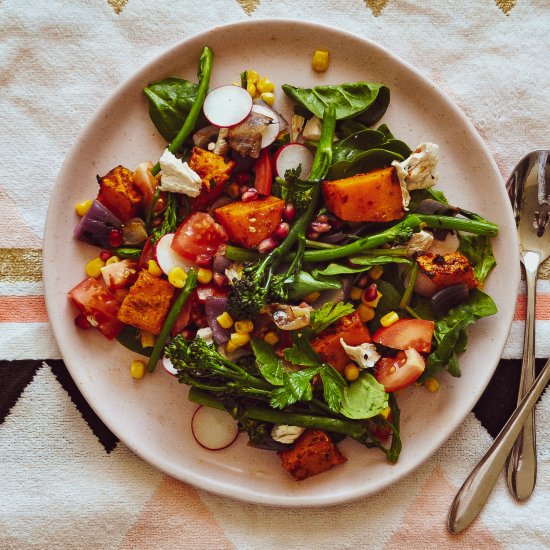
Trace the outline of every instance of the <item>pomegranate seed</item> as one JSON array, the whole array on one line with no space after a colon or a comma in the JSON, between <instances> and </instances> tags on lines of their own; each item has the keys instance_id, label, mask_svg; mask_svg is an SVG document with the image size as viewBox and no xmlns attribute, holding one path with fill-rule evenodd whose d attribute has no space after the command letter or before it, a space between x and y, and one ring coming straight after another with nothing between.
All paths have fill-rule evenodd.
<instances>
[{"instance_id":1,"label":"pomegranate seed","mask_svg":"<svg viewBox=\"0 0 550 550\"><path fill-rule=\"evenodd\" d=\"M290 227L288 223L286 222L281 222L277 227L273 233L273 237L280 240L285 239L288 235Z\"/></svg>"},{"instance_id":2,"label":"pomegranate seed","mask_svg":"<svg viewBox=\"0 0 550 550\"><path fill-rule=\"evenodd\" d=\"M92 326L87 317L83 312L75 317L74 322L77 327L86 330L92 328Z\"/></svg>"},{"instance_id":3,"label":"pomegranate seed","mask_svg":"<svg viewBox=\"0 0 550 550\"><path fill-rule=\"evenodd\" d=\"M104 262L106 262L111 256L112 258L112 252L108 250L102 250L99 255L99 258Z\"/></svg>"},{"instance_id":4,"label":"pomegranate seed","mask_svg":"<svg viewBox=\"0 0 550 550\"><path fill-rule=\"evenodd\" d=\"M197 255L195 262L199 267L206 268L208 269L211 268L213 261L213 256L209 254L202 253Z\"/></svg>"},{"instance_id":5,"label":"pomegranate seed","mask_svg":"<svg viewBox=\"0 0 550 550\"><path fill-rule=\"evenodd\" d=\"M319 233L315 232L316 231L309 230L307 234L307 238L311 240L317 240L319 237Z\"/></svg>"},{"instance_id":6,"label":"pomegranate seed","mask_svg":"<svg viewBox=\"0 0 550 550\"><path fill-rule=\"evenodd\" d=\"M215 272L213 275L213 283L218 287L222 288L227 286L229 282L227 276L221 273Z\"/></svg>"},{"instance_id":7,"label":"pomegranate seed","mask_svg":"<svg viewBox=\"0 0 550 550\"><path fill-rule=\"evenodd\" d=\"M110 232L108 240L111 247L118 247L122 245L122 234L119 230L115 229L114 229Z\"/></svg>"},{"instance_id":8,"label":"pomegranate seed","mask_svg":"<svg viewBox=\"0 0 550 550\"><path fill-rule=\"evenodd\" d=\"M256 189L252 188L250 188L242 194L241 199L244 202L249 202L257 199L258 197L258 193Z\"/></svg>"},{"instance_id":9,"label":"pomegranate seed","mask_svg":"<svg viewBox=\"0 0 550 550\"><path fill-rule=\"evenodd\" d=\"M240 185L241 186L247 186L250 182L250 178L251 180L250 174L244 172L236 175L235 178L236 183Z\"/></svg>"},{"instance_id":10,"label":"pomegranate seed","mask_svg":"<svg viewBox=\"0 0 550 550\"><path fill-rule=\"evenodd\" d=\"M274 238L270 237L261 241L258 246L258 252L262 254L265 254L271 251L277 246L277 242Z\"/></svg>"},{"instance_id":11,"label":"pomegranate seed","mask_svg":"<svg viewBox=\"0 0 550 550\"><path fill-rule=\"evenodd\" d=\"M370 281L370 277L366 274L362 274L358 279L356 283L356 286L363 289L366 288Z\"/></svg>"},{"instance_id":12,"label":"pomegranate seed","mask_svg":"<svg viewBox=\"0 0 550 550\"><path fill-rule=\"evenodd\" d=\"M364 300L368 302L370 302L376 299L377 297L377 287L376 283L373 283L368 286L364 292Z\"/></svg>"},{"instance_id":13,"label":"pomegranate seed","mask_svg":"<svg viewBox=\"0 0 550 550\"><path fill-rule=\"evenodd\" d=\"M296 212L294 204L290 203L286 203L284 208L283 215L284 219L288 222L292 222L294 220Z\"/></svg>"},{"instance_id":14,"label":"pomegranate seed","mask_svg":"<svg viewBox=\"0 0 550 550\"><path fill-rule=\"evenodd\" d=\"M324 214L323 215L319 215L315 220L315 222L323 223L327 223L329 220L328 216Z\"/></svg>"}]
</instances>

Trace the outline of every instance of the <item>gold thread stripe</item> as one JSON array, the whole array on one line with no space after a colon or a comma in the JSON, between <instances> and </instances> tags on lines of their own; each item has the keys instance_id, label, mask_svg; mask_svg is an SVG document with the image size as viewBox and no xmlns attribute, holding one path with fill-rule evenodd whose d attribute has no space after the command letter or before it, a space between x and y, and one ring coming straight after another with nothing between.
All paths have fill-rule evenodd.
<instances>
[{"instance_id":1,"label":"gold thread stripe","mask_svg":"<svg viewBox=\"0 0 550 550\"><path fill-rule=\"evenodd\" d=\"M247 15L251 15L256 9L260 3L260 0L237 0L237 2L241 7L243 10Z\"/></svg>"},{"instance_id":2,"label":"gold thread stripe","mask_svg":"<svg viewBox=\"0 0 550 550\"><path fill-rule=\"evenodd\" d=\"M500 8L505 15L508 15L513 8L514 8L516 4L516 0L494 0L496 1L496 5Z\"/></svg>"},{"instance_id":3,"label":"gold thread stripe","mask_svg":"<svg viewBox=\"0 0 550 550\"><path fill-rule=\"evenodd\" d=\"M129 0L106 0L108 1L108 3L116 14L120 14L122 12L128 1Z\"/></svg>"},{"instance_id":4,"label":"gold thread stripe","mask_svg":"<svg viewBox=\"0 0 550 550\"><path fill-rule=\"evenodd\" d=\"M44 298L43 296L5 296L0 298L0 323L23 323L46 322L48 321Z\"/></svg>"},{"instance_id":5,"label":"gold thread stripe","mask_svg":"<svg viewBox=\"0 0 550 550\"><path fill-rule=\"evenodd\" d=\"M41 249L22 248L0 248L0 282L36 282L42 280L42 253Z\"/></svg>"},{"instance_id":6,"label":"gold thread stripe","mask_svg":"<svg viewBox=\"0 0 550 550\"><path fill-rule=\"evenodd\" d=\"M365 0L365 1L366 6L370 9L375 17L381 16L383 8L387 5L388 1L389 0Z\"/></svg>"}]
</instances>

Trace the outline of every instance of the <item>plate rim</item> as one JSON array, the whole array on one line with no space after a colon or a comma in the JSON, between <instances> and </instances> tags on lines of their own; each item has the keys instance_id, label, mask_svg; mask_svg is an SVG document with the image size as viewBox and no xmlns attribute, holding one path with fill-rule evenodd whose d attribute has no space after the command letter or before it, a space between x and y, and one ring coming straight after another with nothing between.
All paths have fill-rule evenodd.
<instances>
[{"instance_id":1,"label":"plate rim","mask_svg":"<svg viewBox=\"0 0 550 550\"><path fill-rule=\"evenodd\" d=\"M290 25L317 31L321 29L360 42L364 45L385 55L402 70L410 71L425 85L431 86L445 104L462 122L494 172L502 179L497 165L487 145L471 121L445 91L417 68L385 47L352 31L322 23L301 21L278 17L242 20L214 26L200 32L192 34L159 52L118 84L99 105L81 128L73 144L66 154L60 169L49 201L44 230L42 264L45 302L49 321L63 359L66 354L61 323L56 319L54 299L48 290L55 283L47 265L50 242L48 237L52 223L55 200L60 192L60 185L71 159L79 148L86 134L109 109L123 88L130 86L149 72L165 57L169 56L189 43L201 39L207 45L209 35L214 32L237 28L261 25ZM371 483L367 489L357 489L336 497L312 495L269 495L265 497L243 487L239 488L240 493L236 495L234 485L189 471L185 477L167 461L144 448L140 448L120 435L112 426L110 419L106 420L88 393L87 387L69 362L65 363L72 378L87 402L102 421L130 450L154 467L173 477L191 484L196 487L216 494L251 503L287 507L329 506L362 498L394 485L415 471L445 443L464 421L486 388L494 373L507 338L503 338L494 367L488 370L484 378L466 400L470 405L464 414L455 416L452 422L435 437L435 443L429 452L422 454L422 460L417 460L397 474L390 482L386 480ZM518 260L517 267L512 275L517 290L520 278L520 265ZM504 321L509 331L513 318L513 308ZM514 233L516 242L512 243L518 249L517 235ZM505 193L504 180L500 192Z\"/></svg>"}]
</instances>

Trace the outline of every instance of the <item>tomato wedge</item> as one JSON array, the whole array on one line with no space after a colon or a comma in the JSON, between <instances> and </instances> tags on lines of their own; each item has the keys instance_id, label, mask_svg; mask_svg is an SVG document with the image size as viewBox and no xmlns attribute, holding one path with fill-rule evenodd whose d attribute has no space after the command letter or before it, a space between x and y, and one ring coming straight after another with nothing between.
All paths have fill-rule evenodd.
<instances>
[{"instance_id":1,"label":"tomato wedge","mask_svg":"<svg viewBox=\"0 0 550 550\"><path fill-rule=\"evenodd\" d=\"M272 186L273 176L272 161L267 148L263 148L255 166L255 189L262 195L270 195Z\"/></svg>"},{"instance_id":2,"label":"tomato wedge","mask_svg":"<svg viewBox=\"0 0 550 550\"><path fill-rule=\"evenodd\" d=\"M103 335L108 339L112 339L118 335L125 326L122 322L117 319L118 311L120 307L120 303L94 278L89 278L82 281L69 291L68 295L74 304Z\"/></svg>"},{"instance_id":3,"label":"tomato wedge","mask_svg":"<svg viewBox=\"0 0 550 550\"><path fill-rule=\"evenodd\" d=\"M195 262L199 254L206 254L214 256L221 245L225 244L228 240L228 235L224 228L216 222L209 214L202 212L195 212L183 221L177 230L171 245L174 250L181 256Z\"/></svg>"},{"instance_id":4,"label":"tomato wedge","mask_svg":"<svg viewBox=\"0 0 550 550\"><path fill-rule=\"evenodd\" d=\"M423 357L413 348L409 348L404 351L399 351L395 357L383 357L376 363L374 375L378 382L383 385L387 393L391 393L410 385L416 381L424 371L425 367L425 362Z\"/></svg>"},{"instance_id":5,"label":"tomato wedge","mask_svg":"<svg viewBox=\"0 0 550 550\"><path fill-rule=\"evenodd\" d=\"M399 350L404 350L412 348L421 353L429 353L431 349L432 339L435 325L433 321L418 319L401 319L387 327L383 327L374 333L372 340L376 343Z\"/></svg>"}]
</instances>

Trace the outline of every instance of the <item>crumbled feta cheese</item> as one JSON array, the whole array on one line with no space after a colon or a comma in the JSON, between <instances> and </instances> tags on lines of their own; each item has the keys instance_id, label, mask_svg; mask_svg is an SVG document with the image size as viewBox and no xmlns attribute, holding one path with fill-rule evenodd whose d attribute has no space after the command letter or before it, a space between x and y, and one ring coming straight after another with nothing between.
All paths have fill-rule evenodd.
<instances>
[{"instance_id":1,"label":"crumbled feta cheese","mask_svg":"<svg viewBox=\"0 0 550 550\"><path fill-rule=\"evenodd\" d=\"M204 340L208 345L212 345L213 341L213 335L212 331L210 327L205 327L197 330L196 336Z\"/></svg>"},{"instance_id":2,"label":"crumbled feta cheese","mask_svg":"<svg viewBox=\"0 0 550 550\"><path fill-rule=\"evenodd\" d=\"M356 346L348 346L342 338L340 338L340 342L349 358L356 362L359 368L364 369L373 367L380 357L373 343L366 343Z\"/></svg>"},{"instance_id":3,"label":"crumbled feta cheese","mask_svg":"<svg viewBox=\"0 0 550 550\"><path fill-rule=\"evenodd\" d=\"M271 437L276 441L280 443L287 444L291 444L299 438L306 429L302 427L286 425L282 424L278 424L273 427L271 433Z\"/></svg>"},{"instance_id":4,"label":"crumbled feta cheese","mask_svg":"<svg viewBox=\"0 0 550 550\"><path fill-rule=\"evenodd\" d=\"M292 143L293 142L297 141L298 137L302 130L305 122L305 117L298 115L293 115L291 123L291 127L290 134Z\"/></svg>"},{"instance_id":5,"label":"crumbled feta cheese","mask_svg":"<svg viewBox=\"0 0 550 550\"><path fill-rule=\"evenodd\" d=\"M159 188L162 191L185 194L191 197L197 197L201 191L202 187L202 180L200 176L190 168L187 162L182 162L166 148L160 159L161 173L161 182Z\"/></svg>"},{"instance_id":6,"label":"crumbled feta cheese","mask_svg":"<svg viewBox=\"0 0 550 550\"><path fill-rule=\"evenodd\" d=\"M393 161L392 165L396 167L397 173L401 183L405 186L408 191L427 188L436 184L438 179L437 170L437 165L439 154L439 147L435 144L428 142L419 145L410 157L401 162Z\"/></svg>"},{"instance_id":7,"label":"crumbled feta cheese","mask_svg":"<svg viewBox=\"0 0 550 550\"><path fill-rule=\"evenodd\" d=\"M243 264L238 262L232 262L225 270L225 274L231 283L234 279L238 280L242 278L243 268Z\"/></svg>"},{"instance_id":8,"label":"crumbled feta cheese","mask_svg":"<svg viewBox=\"0 0 550 550\"><path fill-rule=\"evenodd\" d=\"M322 124L321 120L318 117L314 116L308 120L305 125L303 131L303 138L307 140L314 141L319 141L321 136Z\"/></svg>"},{"instance_id":9,"label":"crumbled feta cheese","mask_svg":"<svg viewBox=\"0 0 550 550\"><path fill-rule=\"evenodd\" d=\"M434 237L432 233L423 230L413 234L411 238L408 242L406 248L408 257L412 255L417 252L426 252L430 247L434 241Z\"/></svg>"}]
</instances>

